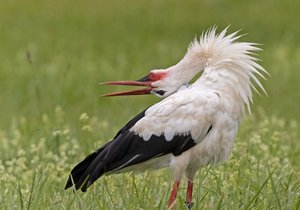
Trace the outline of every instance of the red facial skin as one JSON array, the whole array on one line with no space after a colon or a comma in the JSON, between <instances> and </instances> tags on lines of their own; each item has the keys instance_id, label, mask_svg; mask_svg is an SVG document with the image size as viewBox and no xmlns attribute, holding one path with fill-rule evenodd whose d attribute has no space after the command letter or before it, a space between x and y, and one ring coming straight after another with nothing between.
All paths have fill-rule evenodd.
<instances>
[{"instance_id":1,"label":"red facial skin","mask_svg":"<svg viewBox=\"0 0 300 210\"><path fill-rule=\"evenodd\" d=\"M154 82L162 79L168 74L165 72L155 73L151 72L148 76L151 82Z\"/></svg>"}]
</instances>

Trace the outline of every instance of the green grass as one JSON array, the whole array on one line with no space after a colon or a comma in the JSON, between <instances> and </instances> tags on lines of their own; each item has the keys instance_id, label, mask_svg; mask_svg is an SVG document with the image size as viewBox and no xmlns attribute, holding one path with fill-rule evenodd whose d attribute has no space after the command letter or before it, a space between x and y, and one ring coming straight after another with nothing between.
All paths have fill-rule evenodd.
<instances>
[{"instance_id":1,"label":"green grass","mask_svg":"<svg viewBox=\"0 0 300 210\"><path fill-rule=\"evenodd\" d=\"M165 209L172 184L168 169L140 174L115 175L101 178L85 194L62 190L71 168L87 154L114 136L115 132L132 116L159 100L153 96L134 98L101 98L100 95L116 88L98 86L99 82L111 80L140 78L153 68L162 68L176 63L183 55L189 42L204 30L214 25L218 25L220 30L231 24L229 31L241 29L247 34L242 40L261 43L264 50L258 54L262 60L261 64L271 73L272 77L263 82L269 95L268 97L255 96L252 117L246 117L241 127L230 159L225 163L215 167L207 167L198 173L195 185L195 209L300 209L300 144L299 140L300 66L299 29L297 22L300 18L298 10L300 3L296 0L278 1L223 1L219 0L205 1L148 1L131 0L127 1L50 1L40 0L22 1L13 0L0 2L0 107L1 111L0 128L0 209ZM177 204L178 209L184 209L185 184L183 180Z\"/></svg>"}]
</instances>

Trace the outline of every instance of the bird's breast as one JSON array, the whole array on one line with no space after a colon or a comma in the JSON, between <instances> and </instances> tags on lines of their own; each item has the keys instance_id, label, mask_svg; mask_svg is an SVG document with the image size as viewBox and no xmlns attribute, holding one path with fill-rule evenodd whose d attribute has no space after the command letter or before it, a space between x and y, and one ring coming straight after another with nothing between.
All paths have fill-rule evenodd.
<instances>
[{"instance_id":1,"label":"bird's breast","mask_svg":"<svg viewBox=\"0 0 300 210\"><path fill-rule=\"evenodd\" d=\"M212 129L209 133L203 140L203 141L198 144L189 151L192 153L192 162L196 162L200 165L215 164L222 162L228 159L232 150L233 144L236 137L238 126L238 122L232 118L225 114L225 116L222 116L223 119L218 122L215 122Z\"/></svg>"}]
</instances>

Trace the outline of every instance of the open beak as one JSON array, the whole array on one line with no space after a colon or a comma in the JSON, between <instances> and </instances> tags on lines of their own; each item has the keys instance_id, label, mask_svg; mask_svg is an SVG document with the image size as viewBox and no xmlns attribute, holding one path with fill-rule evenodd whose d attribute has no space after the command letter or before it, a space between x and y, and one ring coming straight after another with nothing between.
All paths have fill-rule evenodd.
<instances>
[{"instance_id":1,"label":"open beak","mask_svg":"<svg viewBox=\"0 0 300 210\"><path fill-rule=\"evenodd\" d=\"M152 81L150 80L148 76L147 76L135 81L115 81L99 83L102 85L112 85L131 86L142 86L146 88L137 89L135 90L123 91L101 95L106 97L109 96L122 96L135 95L139 95L150 94L153 88L151 85Z\"/></svg>"}]
</instances>

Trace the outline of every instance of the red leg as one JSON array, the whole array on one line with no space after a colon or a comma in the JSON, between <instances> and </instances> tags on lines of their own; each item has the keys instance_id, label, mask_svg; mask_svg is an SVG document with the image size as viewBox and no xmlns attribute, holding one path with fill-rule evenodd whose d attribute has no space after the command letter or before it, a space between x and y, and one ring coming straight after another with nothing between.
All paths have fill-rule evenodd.
<instances>
[{"instance_id":1,"label":"red leg","mask_svg":"<svg viewBox=\"0 0 300 210\"><path fill-rule=\"evenodd\" d=\"M188 179L188 183L186 195L186 204L188 209L191 209L193 205L192 201L193 185L193 181L189 180Z\"/></svg>"},{"instance_id":2,"label":"red leg","mask_svg":"<svg viewBox=\"0 0 300 210\"><path fill-rule=\"evenodd\" d=\"M173 205L176 198L178 189L179 187L180 181L178 180L179 181L175 181L174 183L172 192L170 198L168 206L168 209L171 209L169 208L173 209L174 205Z\"/></svg>"}]
</instances>

